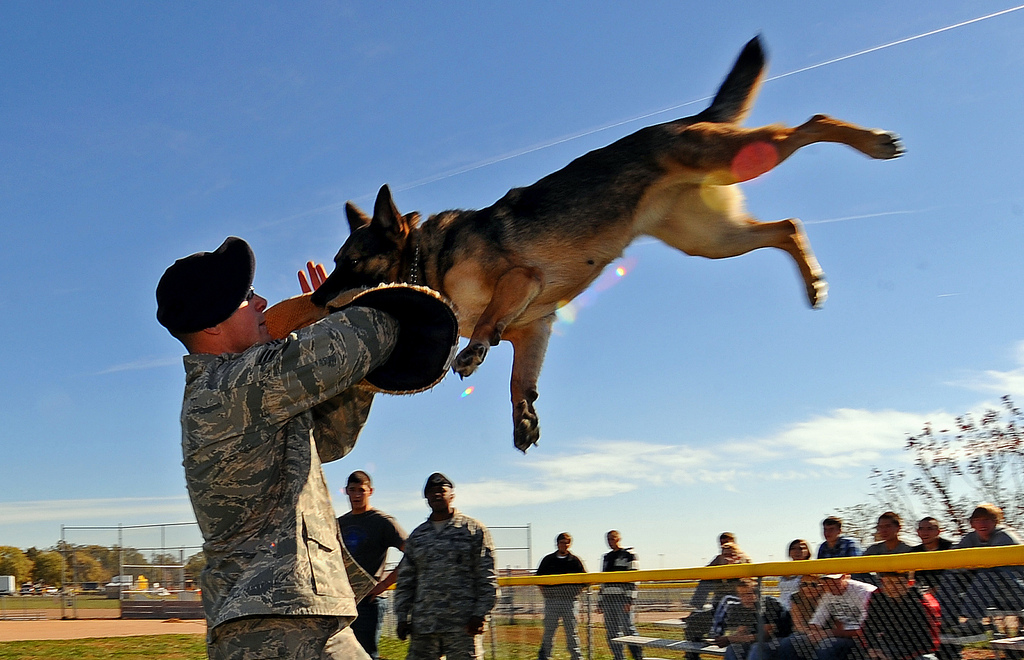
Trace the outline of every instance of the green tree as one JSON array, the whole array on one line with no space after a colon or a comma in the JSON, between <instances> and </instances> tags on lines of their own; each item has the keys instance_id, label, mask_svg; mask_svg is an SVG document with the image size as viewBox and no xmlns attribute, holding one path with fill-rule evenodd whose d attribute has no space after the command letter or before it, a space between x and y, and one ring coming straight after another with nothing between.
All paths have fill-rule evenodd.
<instances>
[{"instance_id":1,"label":"green tree","mask_svg":"<svg viewBox=\"0 0 1024 660\"><path fill-rule=\"evenodd\" d=\"M60 552L52 551L37 551L31 574L32 582L41 582L45 584L59 587L63 586L63 581L61 578L61 570L62 558Z\"/></svg>"},{"instance_id":2,"label":"green tree","mask_svg":"<svg viewBox=\"0 0 1024 660\"><path fill-rule=\"evenodd\" d=\"M185 571L186 579L190 579L194 581L198 581L199 576L206 564L205 554L201 551L194 554L187 559L185 567Z\"/></svg>"},{"instance_id":3,"label":"green tree","mask_svg":"<svg viewBox=\"0 0 1024 660\"><path fill-rule=\"evenodd\" d=\"M21 583L27 580L30 576L32 568L32 563L24 553L18 548L11 546L0 546L0 575L14 575L17 583Z\"/></svg>"}]
</instances>

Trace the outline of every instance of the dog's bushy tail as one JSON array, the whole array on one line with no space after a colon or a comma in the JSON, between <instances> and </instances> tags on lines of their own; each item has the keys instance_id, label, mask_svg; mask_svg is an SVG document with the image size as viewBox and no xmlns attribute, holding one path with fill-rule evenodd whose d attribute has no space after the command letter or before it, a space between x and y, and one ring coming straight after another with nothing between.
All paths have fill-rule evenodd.
<instances>
[{"instance_id":1,"label":"dog's bushy tail","mask_svg":"<svg viewBox=\"0 0 1024 660\"><path fill-rule=\"evenodd\" d=\"M740 123L749 113L761 82L765 63L765 54L761 44L760 36L755 36L744 47L730 72L719 89L710 106L695 117L697 121L721 123Z\"/></svg>"}]
</instances>

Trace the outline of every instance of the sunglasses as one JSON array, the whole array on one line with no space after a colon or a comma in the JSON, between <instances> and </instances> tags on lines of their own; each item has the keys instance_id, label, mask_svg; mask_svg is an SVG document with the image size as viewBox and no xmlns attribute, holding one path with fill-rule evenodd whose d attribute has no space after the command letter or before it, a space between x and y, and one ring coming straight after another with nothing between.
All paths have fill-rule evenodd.
<instances>
[{"instance_id":1,"label":"sunglasses","mask_svg":"<svg viewBox=\"0 0 1024 660\"><path fill-rule=\"evenodd\" d=\"M255 291L253 286L250 286L248 291L245 296L244 301L246 302L250 302L255 295Z\"/></svg>"}]
</instances>

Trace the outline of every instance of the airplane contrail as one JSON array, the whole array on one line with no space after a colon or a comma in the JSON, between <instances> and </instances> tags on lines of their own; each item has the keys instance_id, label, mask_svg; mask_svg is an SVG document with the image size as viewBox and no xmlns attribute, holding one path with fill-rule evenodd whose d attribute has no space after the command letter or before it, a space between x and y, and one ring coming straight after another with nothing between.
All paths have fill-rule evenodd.
<instances>
[{"instance_id":1,"label":"airplane contrail","mask_svg":"<svg viewBox=\"0 0 1024 660\"><path fill-rule=\"evenodd\" d=\"M509 153L497 156L458 168L392 187L393 191L405 191L457 176L572 141L627 124L709 100L713 96L705 96L693 100L581 131L547 141ZM766 78L765 82L770 82L872 53L998 17L1024 9L1024 4L1002 10L868 48Z\"/></svg>"}]
</instances>

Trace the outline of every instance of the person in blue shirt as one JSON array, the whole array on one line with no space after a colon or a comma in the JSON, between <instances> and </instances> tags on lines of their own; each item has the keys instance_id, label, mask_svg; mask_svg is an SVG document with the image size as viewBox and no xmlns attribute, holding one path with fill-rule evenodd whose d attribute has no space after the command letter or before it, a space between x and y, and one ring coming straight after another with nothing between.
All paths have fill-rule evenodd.
<instances>
[{"instance_id":1,"label":"person in blue shirt","mask_svg":"<svg viewBox=\"0 0 1024 660\"><path fill-rule=\"evenodd\" d=\"M817 553L817 559L861 556L862 550L854 539L841 535L842 529L842 520L835 516L830 516L822 521L823 536L826 541L819 546Z\"/></svg>"}]
</instances>

